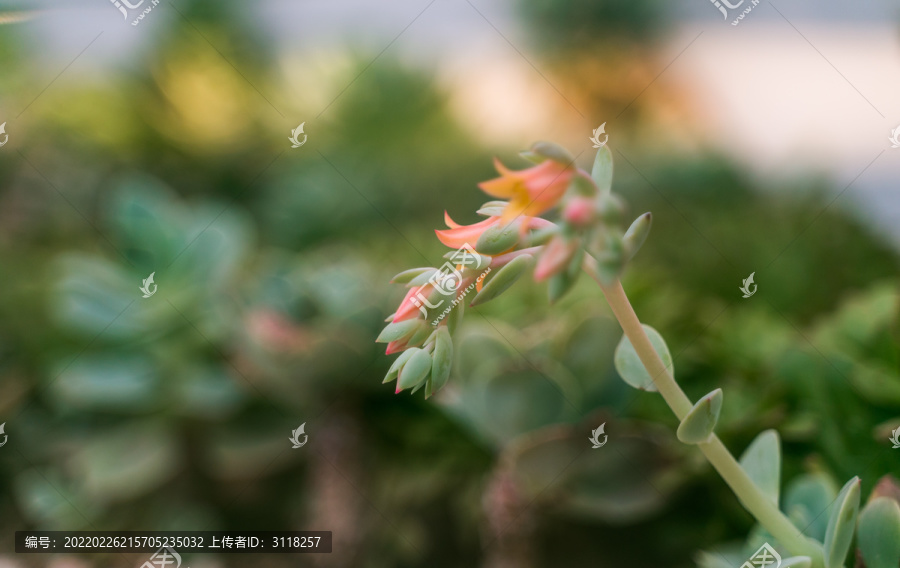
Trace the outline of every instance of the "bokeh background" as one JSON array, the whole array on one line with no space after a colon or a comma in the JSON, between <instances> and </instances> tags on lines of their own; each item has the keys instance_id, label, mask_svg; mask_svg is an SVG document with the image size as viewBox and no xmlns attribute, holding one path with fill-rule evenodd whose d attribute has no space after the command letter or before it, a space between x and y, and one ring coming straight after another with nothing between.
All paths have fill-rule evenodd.
<instances>
[{"instance_id":1,"label":"bokeh background","mask_svg":"<svg viewBox=\"0 0 900 568\"><path fill-rule=\"evenodd\" d=\"M445 209L459 222L470 223L484 198L475 183L493 176L492 155L521 168L517 153L541 138L565 144L589 168L591 130L604 122L616 163L614 189L629 202L629 215L653 211L655 228L623 279L639 316L669 339L678 380L693 399L721 386L726 393L719 435L738 454L762 429L777 428L784 441L784 482L836 484L860 474L865 496L883 475L900 472L900 455L886 439L900 423L899 153L887 139L900 122L900 11L890 2L762 2L736 27L705 0L562 0L230 1L164 0L134 27L107 0L0 3L0 117L10 138L0 153L0 416L9 439L0 450L0 567L139 567L143 555L15 556L13 531L26 529L141 530L334 530L333 555L187 556L192 568L259 566L556 568L696 566L700 549L739 557L754 523L712 469L675 439L676 420L656 395L634 392L616 376L611 357L621 333L596 287L586 280L552 307L543 286L522 282L500 300L471 311L458 339L453 377L439 397L398 395L380 382L392 360L372 341L404 293L387 281L404 268L439 264L444 250L433 236ZM608 446L587 453L589 432L605 422ZM310 442L293 451L287 437L303 422ZM145 300L138 286L153 271L159 292ZM287 136L302 122L308 143L293 150ZM759 289L747 300L737 288L752 271Z\"/></svg>"}]
</instances>

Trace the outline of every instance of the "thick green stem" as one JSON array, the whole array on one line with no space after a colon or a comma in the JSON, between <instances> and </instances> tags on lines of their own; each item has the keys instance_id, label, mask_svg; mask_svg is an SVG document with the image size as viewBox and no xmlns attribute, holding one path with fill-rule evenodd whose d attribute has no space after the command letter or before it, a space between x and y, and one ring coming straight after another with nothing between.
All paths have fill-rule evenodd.
<instances>
[{"instance_id":1,"label":"thick green stem","mask_svg":"<svg viewBox=\"0 0 900 568\"><path fill-rule=\"evenodd\" d=\"M697 444L700 450L729 486L746 509L755 517L757 521L795 556L808 556L812 558L814 567L824 567L823 549L803 534L753 482L717 436L713 435L708 443ZM683 419L693 406L653 347L630 303L619 280L606 284L599 277L594 259L588 256L585 262L585 269L599 284L613 312L644 366L653 379L657 389L679 420Z\"/></svg>"}]
</instances>

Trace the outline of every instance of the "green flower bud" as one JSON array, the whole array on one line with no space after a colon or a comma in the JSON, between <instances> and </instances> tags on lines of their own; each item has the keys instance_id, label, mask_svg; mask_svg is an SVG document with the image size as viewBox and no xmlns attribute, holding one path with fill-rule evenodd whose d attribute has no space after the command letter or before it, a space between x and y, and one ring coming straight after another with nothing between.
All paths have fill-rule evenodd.
<instances>
[{"instance_id":1,"label":"green flower bud","mask_svg":"<svg viewBox=\"0 0 900 568\"><path fill-rule=\"evenodd\" d=\"M478 254L477 252L468 250L464 252L467 256L466 260L468 263L464 268L464 270L474 271L486 268L492 261L491 257L486 254ZM459 255L461 255L460 251L456 250L444 254L442 257L457 265L457 261L462 260Z\"/></svg>"},{"instance_id":2,"label":"green flower bud","mask_svg":"<svg viewBox=\"0 0 900 568\"><path fill-rule=\"evenodd\" d=\"M609 225L614 225L619 223L625 210L625 205L621 198L612 192L607 192L599 198L597 209L602 219Z\"/></svg>"},{"instance_id":3,"label":"green flower bud","mask_svg":"<svg viewBox=\"0 0 900 568\"><path fill-rule=\"evenodd\" d=\"M434 275L438 269L429 267L430 268L425 269L420 273L416 276L412 278L407 282L406 286L410 288L423 285L429 282Z\"/></svg>"},{"instance_id":4,"label":"green flower bud","mask_svg":"<svg viewBox=\"0 0 900 568\"><path fill-rule=\"evenodd\" d=\"M412 347L418 346L424 343L426 339L430 336L434 328L426 323L428 321L432 321L433 317L432 318L425 320L418 319L414 320L420 323L420 327L418 327L413 335L408 339L407 344Z\"/></svg>"},{"instance_id":5,"label":"green flower bud","mask_svg":"<svg viewBox=\"0 0 900 568\"><path fill-rule=\"evenodd\" d=\"M432 383L432 379L430 375L425 380L421 382L409 392L411 395L416 393L416 392L424 387L426 388L426 399L429 395L427 394L431 387L430 386Z\"/></svg>"},{"instance_id":6,"label":"green flower bud","mask_svg":"<svg viewBox=\"0 0 900 568\"><path fill-rule=\"evenodd\" d=\"M492 206L490 207L483 207L476 212L480 215L490 217L497 216L501 216L506 208L502 206Z\"/></svg>"},{"instance_id":7,"label":"green flower bud","mask_svg":"<svg viewBox=\"0 0 900 568\"><path fill-rule=\"evenodd\" d=\"M554 303L568 292L573 287L577 280L562 272L552 275L548 281L548 297L550 304Z\"/></svg>"},{"instance_id":8,"label":"green flower bud","mask_svg":"<svg viewBox=\"0 0 900 568\"><path fill-rule=\"evenodd\" d=\"M460 300L447 316L447 326L448 330L451 335L455 333L463 319L465 306L465 302Z\"/></svg>"},{"instance_id":9,"label":"green flower bud","mask_svg":"<svg viewBox=\"0 0 900 568\"><path fill-rule=\"evenodd\" d=\"M432 384L430 389L426 389L426 398L430 397L433 393L439 391L446 383L449 377L452 362L453 352L453 345L449 330L445 327L440 327L436 333L431 375Z\"/></svg>"},{"instance_id":10,"label":"green flower bud","mask_svg":"<svg viewBox=\"0 0 900 568\"><path fill-rule=\"evenodd\" d=\"M396 392L415 387L426 379L431 370L432 364L432 358L430 353L424 349L412 348L408 350L413 353L400 371Z\"/></svg>"},{"instance_id":11,"label":"green flower bud","mask_svg":"<svg viewBox=\"0 0 900 568\"><path fill-rule=\"evenodd\" d=\"M521 275L530 270L534 264L534 259L531 255L523 254L517 257L501 268L485 283L470 304L472 307L486 302L496 297L504 292L521 277Z\"/></svg>"},{"instance_id":12,"label":"green flower bud","mask_svg":"<svg viewBox=\"0 0 900 568\"><path fill-rule=\"evenodd\" d=\"M598 192L597 188L592 179L579 174L573 177L570 186L574 191L583 196L588 197L594 197Z\"/></svg>"},{"instance_id":13,"label":"green flower bud","mask_svg":"<svg viewBox=\"0 0 900 568\"><path fill-rule=\"evenodd\" d=\"M524 240L523 247L530 247L543 245L550 241L554 235L558 234L560 230L557 226L553 226L531 231L530 231Z\"/></svg>"},{"instance_id":14,"label":"green flower bud","mask_svg":"<svg viewBox=\"0 0 900 568\"><path fill-rule=\"evenodd\" d=\"M382 384L387 383L397 378L400 370L415 352L413 349L408 349L401 353L389 369Z\"/></svg>"},{"instance_id":15,"label":"green flower bud","mask_svg":"<svg viewBox=\"0 0 900 568\"><path fill-rule=\"evenodd\" d=\"M601 237L601 251L594 256L597 261L597 269L600 279L606 284L613 282L621 273L624 268L625 262L623 239L622 235L618 231L612 230L608 230Z\"/></svg>"},{"instance_id":16,"label":"green flower bud","mask_svg":"<svg viewBox=\"0 0 900 568\"><path fill-rule=\"evenodd\" d=\"M539 164L547 160L548 158L544 156L541 156L530 151L524 151L519 153L520 156L527 160L536 164Z\"/></svg>"},{"instance_id":17,"label":"green flower bud","mask_svg":"<svg viewBox=\"0 0 900 568\"><path fill-rule=\"evenodd\" d=\"M499 223L485 230L478 239L475 248L480 253L488 255L496 255L512 249L519 242L519 230L520 222L514 222L506 226L501 225Z\"/></svg>"},{"instance_id":18,"label":"green flower bud","mask_svg":"<svg viewBox=\"0 0 900 568\"><path fill-rule=\"evenodd\" d=\"M623 244L626 262L634 257L648 236L652 225L652 214L648 212L638 217L634 221L626 232L623 238Z\"/></svg>"},{"instance_id":19,"label":"green flower bud","mask_svg":"<svg viewBox=\"0 0 900 568\"><path fill-rule=\"evenodd\" d=\"M382 331L376 339L376 343L388 343L394 341L399 341L411 336L418 330L422 322L418 319L411 319L388 324Z\"/></svg>"},{"instance_id":20,"label":"green flower bud","mask_svg":"<svg viewBox=\"0 0 900 568\"><path fill-rule=\"evenodd\" d=\"M403 271L394 276L390 281L392 283L397 283L404 284L409 282L418 276L428 271L432 271L435 269L427 266L422 268L414 268Z\"/></svg>"},{"instance_id":21,"label":"green flower bud","mask_svg":"<svg viewBox=\"0 0 900 568\"><path fill-rule=\"evenodd\" d=\"M575 159L569 151L555 143L542 141L534 144L530 150L531 154L545 158L551 159L560 163L570 166L574 165Z\"/></svg>"},{"instance_id":22,"label":"green flower bud","mask_svg":"<svg viewBox=\"0 0 900 568\"><path fill-rule=\"evenodd\" d=\"M548 295L550 304L554 303L566 294L577 282L580 276L585 252L584 248L578 247L573 255L566 268L558 273L551 276L548 282Z\"/></svg>"}]
</instances>

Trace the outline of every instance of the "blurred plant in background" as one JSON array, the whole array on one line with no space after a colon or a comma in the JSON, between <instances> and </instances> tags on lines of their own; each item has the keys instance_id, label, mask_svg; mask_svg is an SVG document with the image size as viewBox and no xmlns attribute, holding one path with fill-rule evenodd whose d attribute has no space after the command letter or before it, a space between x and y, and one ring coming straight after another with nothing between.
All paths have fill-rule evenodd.
<instances>
[{"instance_id":1,"label":"blurred plant in background","mask_svg":"<svg viewBox=\"0 0 900 568\"><path fill-rule=\"evenodd\" d=\"M482 200L472 186L493 174L486 155L512 156L512 148L487 148L458 123L432 73L386 53L352 52L330 80L333 96L357 79L318 120L307 122L308 144L281 156L289 129L257 89L294 123L323 110L288 89L275 48L248 21L240 4L178 1L177 6L194 27L178 15L147 51L98 81L70 69L27 110L13 144L0 153L0 414L10 439L0 451L0 552L11 555L13 531L25 528L335 530L334 566L559 566L693 566L695 551L740 548L753 522L710 469L676 442L674 417L654 396L638 396L614 376L611 357L621 333L590 283L579 282L551 309L541 287L518 287L474 312L455 345L453 376L435 405L378 384L390 365L371 342L398 300L388 278L405 267L438 263L446 250L429 235L447 206L455 220L468 225ZM635 212L653 210L656 238L645 245L625 279L634 303L668 339L683 387L693 399L721 385L729 391L718 429L728 447L746 448L761 427L782 433L784 479L799 479L800 489L785 488L785 511L837 480L860 473L864 496L897 464L886 438L900 424L897 253L852 215L825 204L832 188L813 178L768 192L717 153L703 148L682 156L641 125L668 105L682 105L682 95L667 87L665 101L650 91L628 108L620 136L649 149L632 168L620 163L616 184ZM545 56L579 107L619 113L648 82L651 52L575 46L571 67L549 50ZM3 108L21 109L48 83L32 73L22 51L33 47L16 25L2 27ZM567 470L572 452L601 421L622 452L592 451ZM641 37L643 3L614 10ZM756 268L760 292L738 304L740 279ZM305 421L311 443L291 453L287 435ZM577 37L601 39L609 28L602 13ZM153 271L159 291L143 299L138 286ZM294 566L290 558L253 558L261 566ZM84 557L96 567L119 565L114 557ZM223 566L243 565L245 556L215 559ZM545 14L536 2L523 13Z\"/></svg>"}]
</instances>

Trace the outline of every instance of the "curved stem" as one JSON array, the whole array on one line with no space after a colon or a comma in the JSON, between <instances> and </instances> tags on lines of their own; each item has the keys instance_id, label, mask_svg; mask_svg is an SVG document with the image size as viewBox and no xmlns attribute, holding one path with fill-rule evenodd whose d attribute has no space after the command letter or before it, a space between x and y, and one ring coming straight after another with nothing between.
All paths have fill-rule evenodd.
<instances>
[{"instance_id":1,"label":"curved stem","mask_svg":"<svg viewBox=\"0 0 900 568\"><path fill-rule=\"evenodd\" d=\"M700 450L729 486L746 509L756 518L759 523L795 556L808 556L812 558L814 567L825 566L821 547L802 533L754 483L714 433L709 442L698 444ZM596 271L596 261L588 255L583 268L600 286L615 316L649 374L653 379L657 389L679 420L683 419L693 406L651 344L618 279L610 283L604 283Z\"/></svg>"}]
</instances>

